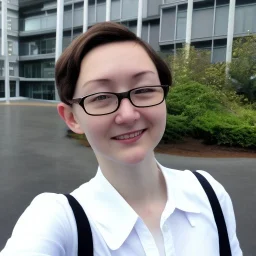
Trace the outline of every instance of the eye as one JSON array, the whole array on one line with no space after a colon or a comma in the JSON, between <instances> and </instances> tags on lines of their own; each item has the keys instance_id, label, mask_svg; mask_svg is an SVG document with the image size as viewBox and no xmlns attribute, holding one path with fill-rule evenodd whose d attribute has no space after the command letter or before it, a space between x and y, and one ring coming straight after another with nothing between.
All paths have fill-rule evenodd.
<instances>
[{"instance_id":1,"label":"eye","mask_svg":"<svg viewBox=\"0 0 256 256\"><path fill-rule=\"evenodd\" d=\"M148 88L143 88L135 90L135 94L140 94L145 93L154 92L154 89L152 88L146 87Z\"/></svg>"},{"instance_id":2,"label":"eye","mask_svg":"<svg viewBox=\"0 0 256 256\"><path fill-rule=\"evenodd\" d=\"M107 99L111 97L108 95L100 95L95 97L94 97L93 101L102 101Z\"/></svg>"}]
</instances>

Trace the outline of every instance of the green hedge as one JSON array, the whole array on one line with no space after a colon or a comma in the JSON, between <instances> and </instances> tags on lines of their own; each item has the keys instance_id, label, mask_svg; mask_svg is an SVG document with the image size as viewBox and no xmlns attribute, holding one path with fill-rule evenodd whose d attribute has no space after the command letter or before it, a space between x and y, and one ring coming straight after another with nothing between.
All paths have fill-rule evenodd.
<instances>
[{"instance_id":1,"label":"green hedge","mask_svg":"<svg viewBox=\"0 0 256 256\"><path fill-rule=\"evenodd\" d=\"M192 123L194 136L203 139L207 143L211 144L215 143L221 145L238 146L247 147L251 148L256 147L256 126L251 126L240 118L236 116L225 113L219 113L208 111L205 114L194 119Z\"/></svg>"},{"instance_id":2,"label":"green hedge","mask_svg":"<svg viewBox=\"0 0 256 256\"><path fill-rule=\"evenodd\" d=\"M162 142L167 143L171 141L177 141L182 140L183 137L188 135L191 133L191 129L190 128L187 124L188 124L188 117L179 115L172 115L168 114L167 117L166 125L166 129L164 135L162 139Z\"/></svg>"},{"instance_id":3,"label":"green hedge","mask_svg":"<svg viewBox=\"0 0 256 256\"><path fill-rule=\"evenodd\" d=\"M223 103L221 98L216 92L213 88L194 82L188 84L178 85L172 87L166 101L167 105L167 110L169 114L179 115L183 114L189 117L194 117L202 114L208 109L219 111L224 110L224 106L221 104Z\"/></svg>"},{"instance_id":4,"label":"green hedge","mask_svg":"<svg viewBox=\"0 0 256 256\"><path fill-rule=\"evenodd\" d=\"M193 82L181 85L175 85L171 90L166 100L168 113L167 118L166 130L163 139L164 143L174 141L181 140L184 136L188 136L204 140L205 143L243 147L256 148L256 112L251 106L242 106L231 100L222 92L214 88L197 83Z\"/></svg>"}]
</instances>

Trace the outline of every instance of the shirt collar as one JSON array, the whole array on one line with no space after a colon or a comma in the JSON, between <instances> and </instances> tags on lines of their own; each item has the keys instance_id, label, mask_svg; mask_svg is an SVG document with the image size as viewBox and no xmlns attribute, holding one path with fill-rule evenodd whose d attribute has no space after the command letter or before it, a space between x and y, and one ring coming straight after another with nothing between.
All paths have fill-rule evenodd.
<instances>
[{"instance_id":1,"label":"shirt collar","mask_svg":"<svg viewBox=\"0 0 256 256\"><path fill-rule=\"evenodd\" d=\"M100 233L111 250L115 250L119 248L124 242L127 238L132 230L138 218L137 214L117 191L108 181L104 176L99 167L97 173L97 174L90 182L83 185L80 188L84 187L85 191L82 192L83 198L81 197L79 201L82 205L86 211L86 213L90 215L92 220L95 224Z\"/></svg>"},{"instance_id":2,"label":"shirt collar","mask_svg":"<svg viewBox=\"0 0 256 256\"><path fill-rule=\"evenodd\" d=\"M89 182L81 186L80 189L83 189L82 193L77 194L79 201L86 211L87 214L91 216L91 218L110 249L115 250L121 246L127 238L131 232L139 217L133 209L107 180L99 168L98 169L96 176ZM167 187L168 199L167 206L169 215L177 208L185 212L200 213L200 212L197 202L195 202L195 198L191 192L191 181L184 178L183 172L167 168L163 166L157 161L156 161L165 178Z\"/></svg>"},{"instance_id":3,"label":"shirt collar","mask_svg":"<svg viewBox=\"0 0 256 256\"><path fill-rule=\"evenodd\" d=\"M156 160L156 161L164 176L167 186L168 202L172 201L173 205L178 209L182 211L193 213L199 213L201 212L199 208L200 202L197 202L196 197L198 187L194 186L193 174L189 171L183 171L167 168L163 166Z\"/></svg>"}]
</instances>

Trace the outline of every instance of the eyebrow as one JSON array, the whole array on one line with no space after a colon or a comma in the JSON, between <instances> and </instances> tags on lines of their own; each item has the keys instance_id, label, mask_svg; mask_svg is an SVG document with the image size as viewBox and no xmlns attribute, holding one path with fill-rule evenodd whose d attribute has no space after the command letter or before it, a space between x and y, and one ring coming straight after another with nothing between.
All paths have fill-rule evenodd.
<instances>
[{"instance_id":1,"label":"eyebrow","mask_svg":"<svg viewBox=\"0 0 256 256\"><path fill-rule=\"evenodd\" d=\"M94 83L104 83L112 81L110 80L112 79L104 78L99 78L101 79L96 79L90 80L83 84L82 87L84 87L89 84ZM149 74L153 74L155 75L156 73L152 71L148 70L146 71L142 71L137 73L132 76L132 78L137 78L144 75Z\"/></svg>"}]
</instances>

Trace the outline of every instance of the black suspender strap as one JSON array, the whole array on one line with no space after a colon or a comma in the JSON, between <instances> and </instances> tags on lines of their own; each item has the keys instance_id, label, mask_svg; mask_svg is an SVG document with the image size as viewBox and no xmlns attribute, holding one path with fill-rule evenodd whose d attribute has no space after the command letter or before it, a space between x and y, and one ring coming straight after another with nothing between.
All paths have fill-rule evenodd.
<instances>
[{"instance_id":1,"label":"black suspender strap","mask_svg":"<svg viewBox=\"0 0 256 256\"><path fill-rule=\"evenodd\" d=\"M219 240L219 248L220 256L232 256L230 246L226 225L223 213L218 199L212 187L206 178L201 174L197 172L193 172L193 173L201 184L209 200L213 213L216 224L218 230Z\"/></svg>"},{"instance_id":2,"label":"black suspender strap","mask_svg":"<svg viewBox=\"0 0 256 256\"><path fill-rule=\"evenodd\" d=\"M93 256L93 241L91 228L87 217L83 209L76 199L71 195L69 194L65 194L71 207L73 211L76 222L77 227L78 239L78 256Z\"/></svg>"}]
</instances>

